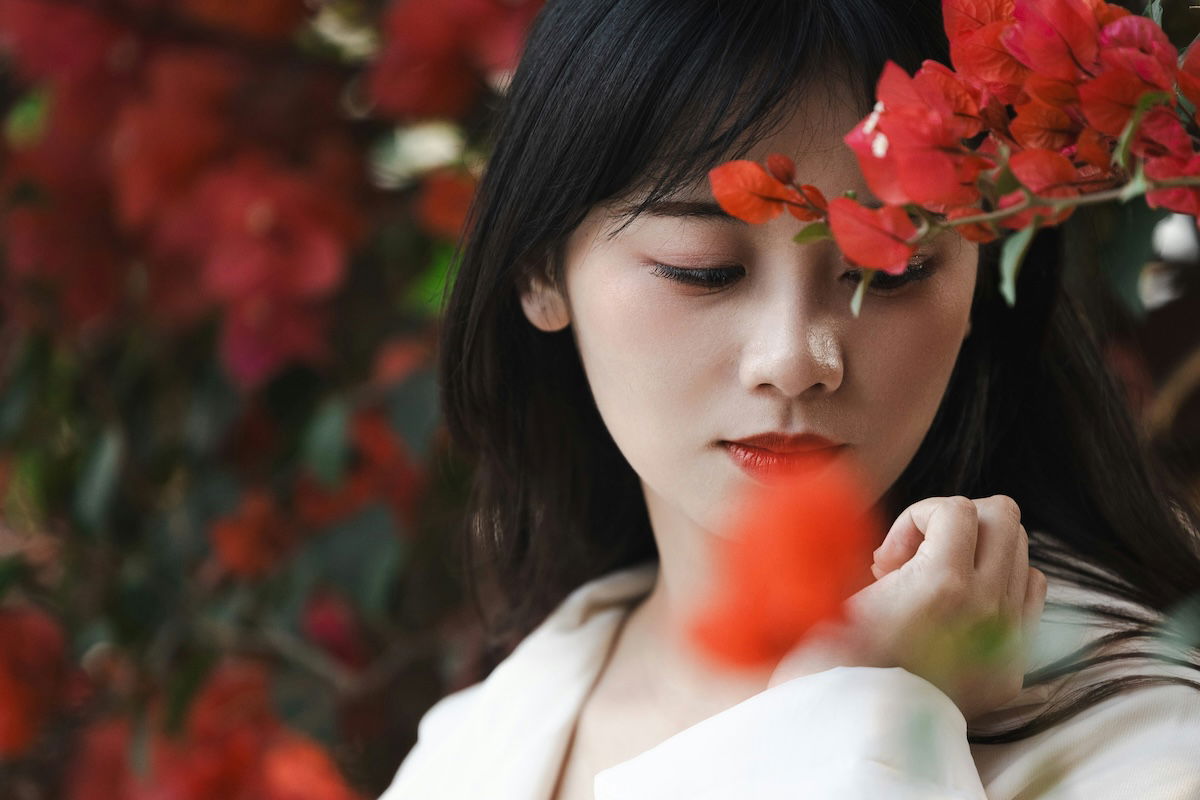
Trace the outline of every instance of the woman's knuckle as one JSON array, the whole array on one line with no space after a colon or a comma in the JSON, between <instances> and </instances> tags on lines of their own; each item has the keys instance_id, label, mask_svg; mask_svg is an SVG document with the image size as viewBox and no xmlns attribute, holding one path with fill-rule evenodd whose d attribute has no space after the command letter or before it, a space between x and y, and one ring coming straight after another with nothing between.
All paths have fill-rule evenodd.
<instances>
[{"instance_id":1,"label":"woman's knuckle","mask_svg":"<svg viewBox=\"0 0 1200 800\"><path fill-rule=\"evenodd\" d=\"M942 505L950 512L972 519L977 519L978 515L978 508L975 502L964 496L958 495L945 498Z\"/></svg>"}]
</instances>

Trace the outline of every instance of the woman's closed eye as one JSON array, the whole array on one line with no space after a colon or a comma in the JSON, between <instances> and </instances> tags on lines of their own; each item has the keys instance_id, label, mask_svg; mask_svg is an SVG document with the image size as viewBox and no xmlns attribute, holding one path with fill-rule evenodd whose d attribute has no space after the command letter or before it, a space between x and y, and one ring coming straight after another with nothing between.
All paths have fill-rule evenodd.
<instances>
[{"instance_id":1,"label":"woman's closed eye","mask_svg":"<svg viewBox=\"0 0 1200 800\"><path fill-rule=\"evenodd\" d=\"M740 265L700 268L686 268L655 262L653 273L661 277L691 286L713 289L723 289L745 276L745 268ZM873 277L869 290L884 294L895 291L908 284L926 279L934 273L937 265L932 256L926 254L914 257L905 272L895 275L880 271ZM855 285L861 280L863 269L851 268L841 278Z\"/></svg>"}]
</instances>

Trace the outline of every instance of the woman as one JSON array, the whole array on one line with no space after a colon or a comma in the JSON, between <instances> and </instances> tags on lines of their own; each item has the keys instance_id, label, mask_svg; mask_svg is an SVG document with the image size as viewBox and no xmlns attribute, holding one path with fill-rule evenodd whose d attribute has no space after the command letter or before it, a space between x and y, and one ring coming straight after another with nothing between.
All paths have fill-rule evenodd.
<instances>
[{"instance_id":1,"label":"woman","mask_svg":"<svg viewBox=\"0 0 1200 800\"><path fill-rule=\"evenodd\" d=\"M830 195L867 189L840 137L872 107L875 79L890 58L912 73L926 57L949 63L937 1L552 0L537 20L509 91L446 313L440 361L447 419L456 441L477 459L467 557L506 603L496 627L521 644L481 683L441 700L421 721L419 740L384 798L477 798L910 797L1029 798L1054 790L1098 799L1200 797L1200 662L1190 645L1168 652L1151 637L1162 618L1200 588L1195 515L1146 458L1079 311L1060 290L1056 231L1041 231L1022 271L1016 308L1009 310L997 292L997 250L947 234L921 252L902 276L876 276L857 319L849 302L861 275L827 245L795 245L796 219L744 226L714 207L704 176L718 162L779 152L795 157L798 176ZM732 497L755 478L754 453L833 445L865 468L871 497L894 524L875 561L876 582L858 597L845 636L812 640L768 672L730 676L697 660L680 633L709 588L713 547ZM1030 661L1008 664L972 690L921 668L913 643L953 611L989 607L1021 621ZM1081 614L1054 613L1063 602Z\"/></svg>"}]
</instances>

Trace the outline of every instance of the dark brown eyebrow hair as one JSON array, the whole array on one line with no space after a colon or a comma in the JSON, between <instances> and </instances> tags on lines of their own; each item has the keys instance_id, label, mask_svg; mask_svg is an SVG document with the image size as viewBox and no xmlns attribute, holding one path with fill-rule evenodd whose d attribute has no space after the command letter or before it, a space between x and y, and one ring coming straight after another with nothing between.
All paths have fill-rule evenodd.
<instances>
[{"instance_id":1,"label":"dark brown eyebrow hair","mask_svg":"<svg viewBox=\"0 0 1200 800\"><path fill-rule=\"evenodd\" d=\"M647 215L662 217L675 217L713 219L745 225L744 221L733 216L720 207L715 201L697 201L664 199L651 204L641 212ZM633 210L632 206L629 211Z\"/></svg>"}]
</instances>

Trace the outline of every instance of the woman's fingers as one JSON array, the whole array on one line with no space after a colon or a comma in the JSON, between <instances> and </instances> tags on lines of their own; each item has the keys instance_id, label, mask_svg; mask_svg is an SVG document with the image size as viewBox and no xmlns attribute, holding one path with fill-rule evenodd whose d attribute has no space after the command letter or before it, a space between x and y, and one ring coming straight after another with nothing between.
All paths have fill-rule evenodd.
<instances>
[{"instance_id":1,"label":"woman's fingers","mask_svg":"<svg viewBox=\"0 0 1200 800\"><path fill-rule=\"evenodd\" d=\"M1018 535L1014 537L1013 548L1014 553L1009 576L1008 587L1002 607L1007 615L1015 621L1022 615L1030 572L1028 560L1028 536L1024 526L1018 526Z\"/></svg>"},{"instance_id":2,"label":"woman's fingers","mask_svg":"<svg viewBox=\"0 0 1200 800\"><path fill-rule=\"evenodd\" d=\"M879 548L875 551L872 569L877 579L890 572L901 567L913 557L924 540L924 534L916 525L912 517L912 505L899 515L885 536ZM915 505L934 502L945 499L940 497L926 499Z\"/></svg>"},{"instance_id":3,"label":"woman's fingers","mask_svg":"<svg viewBox=\"0 0 1200 800\"><path fill-rule=\"evenodd\" d=\"M1020 536L1020 508L1013 499L1005 495L994 495L989 497L975 500L979 516L979 527L974 564L978 579L995 592L998 608L1004 605L1010 584L1016 541Z\"/></svg>"},{"instance_id":4,"label":"woman's fingers","mask_svg":"<svg viewBox=\"0 0 1200 800\"><path fill-rule=\"evenodd\" d=\"M967 578L972 575L978 536L979 514L976 503L965 497L956 496L943 498L932 498L918 502L907 509L914 526L923 533L923 540L915 555L927 557L938 568L950 570L952 574Z\"/></svg>"}]
</instances>

